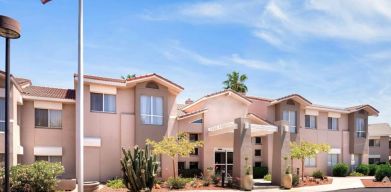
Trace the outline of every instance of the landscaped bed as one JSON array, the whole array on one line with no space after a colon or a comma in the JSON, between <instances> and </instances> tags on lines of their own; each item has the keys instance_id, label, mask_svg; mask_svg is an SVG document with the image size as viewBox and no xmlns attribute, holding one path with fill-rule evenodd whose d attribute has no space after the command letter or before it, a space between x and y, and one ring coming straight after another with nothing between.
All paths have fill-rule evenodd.
<instances>
[{"instance_id":1,"label":"landscaped bed","mask_svg":"<svg viewBox=\"0 0 391 192\"><path fill-rule=\"evenodd\" d=\"M329 177L325 177L322 179L316 179L312 177L307 177L296 186L294 187L298 187L311 186L320 185L331 184L333 180L333 179Z\"/></svg>"},{"instance_id":2,"label":"landscaped bed","mask_svg":"<svg viewBox=\"0 0 391 192\"><path fill-rule=\"evenodd\" d=\"M188 191L191 190L222 190L231 189L229 188L223 188L219 186L213 185L215 184L211 184L208 186L198 185L194 185L195 182L192 182L192 183L185 184L187 185L182 189L171 189L174 190ZM126 192L129 190L125 188L114 189L106 186L99 190L101 192ZM169 187L164 184L160 185L157 185L154 187L152 191L155 192L163 192L170 191Z\"/></svg>"},{"instance_id":3,"label":"landscaped bed","mask_svg":"<svg viewBox=\"0 0 391 192\"><path fill-rule=\"evenodd\" d=\"M366 188L372 188L387 187L391 187L391 182L383 182L375 181L372 179L361 179L361 181Z\"/></svg>"}]
</instances>

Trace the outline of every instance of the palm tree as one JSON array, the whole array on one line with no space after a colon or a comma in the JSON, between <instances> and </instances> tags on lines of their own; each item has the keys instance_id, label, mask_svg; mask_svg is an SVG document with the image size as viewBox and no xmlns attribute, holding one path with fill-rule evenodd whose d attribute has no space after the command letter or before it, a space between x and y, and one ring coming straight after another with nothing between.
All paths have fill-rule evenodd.
<instances>
[{"instance_id":1,"label":"palm tree","mask_svg":"<svg viewBox=\"0 0 391 192\"><path fill-rule=\"evenodd\" d=\"M244 82L247 80L247 76L244 74L240 75L240 73L236 71L232 71L234 72L227 74L227 80L223 82L224 86L225 86L224 89L231 89L237 92L242 93L246 93L248 89Z\"/></svg>"},{"instance_id":2,"label":"palm tree","mask_svg":"<svg viewBox=\"0 0 391 192\"><path fill-rule=\"evenodd\" d=\"M125 76L121 76L121 78L126 80L127 79L135 78L136 76L136 74L128 74Z\"/></svg>"}]
</instances>

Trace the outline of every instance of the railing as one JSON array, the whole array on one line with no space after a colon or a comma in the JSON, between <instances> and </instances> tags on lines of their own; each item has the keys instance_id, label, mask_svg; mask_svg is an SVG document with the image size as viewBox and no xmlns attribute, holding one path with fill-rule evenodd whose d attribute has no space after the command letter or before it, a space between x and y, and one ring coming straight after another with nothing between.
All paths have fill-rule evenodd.
<instances>
[{"instance_id":1,"label":"railing","mask_svg":"<svg viewBox=\"0 0 391 192\"><path fill-rule=\"evenodd\" d=\"M359 137L366 138L366 132L364 131L357 131L356 133L356 137Z\"/></svg>"}]
</instances>

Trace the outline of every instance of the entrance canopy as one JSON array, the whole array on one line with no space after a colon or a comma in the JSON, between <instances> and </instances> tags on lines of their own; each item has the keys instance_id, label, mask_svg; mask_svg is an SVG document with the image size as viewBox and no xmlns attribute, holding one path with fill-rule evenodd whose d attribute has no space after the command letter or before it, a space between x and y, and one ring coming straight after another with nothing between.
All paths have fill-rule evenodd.
<instances>
[{"instance_id":1,"label":"entrance canopy","mask_svg":"<svg viewBox=\"0 0 391 192\"><path fill-rule=\"evenodd\" d=\"M258 124L246 123L245 125L245 129L251 129L251 135L252 137L259 136L263 136L274 133L278 130L277 126L273 125L266 125ZM215 126L208 128L208 135L210 136L214 136L227 133L233 133L235 129L238 129L238 125L233 121L231 122L230 122L219 124Z\"/></svg>"}]
</instances>

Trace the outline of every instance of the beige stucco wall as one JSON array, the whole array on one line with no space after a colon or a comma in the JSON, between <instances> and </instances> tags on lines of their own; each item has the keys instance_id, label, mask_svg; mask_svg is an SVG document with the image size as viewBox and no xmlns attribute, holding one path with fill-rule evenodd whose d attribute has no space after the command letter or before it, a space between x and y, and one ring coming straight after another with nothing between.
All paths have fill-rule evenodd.
<instances>
[{"instance_id":1,"label":"beige stucco wall","mask_svg":"<svg viewBox=\"0 0 391 192\"><path fill-rule=\"evenodd\" d=\"M380 155L380 161L383 162L388 162L389 160L389 151L390 151L389 147L389 143L390 137L388 136L383 136L381 137L371 137L368 139L380 139L380 146L378 147L369 147L369 155Z\"/></svg>"}]
</instances>

